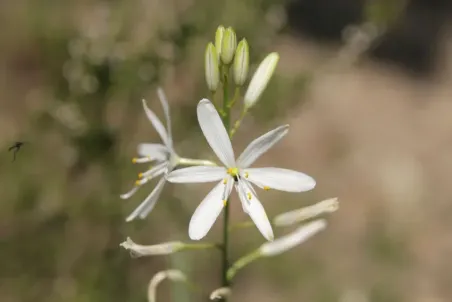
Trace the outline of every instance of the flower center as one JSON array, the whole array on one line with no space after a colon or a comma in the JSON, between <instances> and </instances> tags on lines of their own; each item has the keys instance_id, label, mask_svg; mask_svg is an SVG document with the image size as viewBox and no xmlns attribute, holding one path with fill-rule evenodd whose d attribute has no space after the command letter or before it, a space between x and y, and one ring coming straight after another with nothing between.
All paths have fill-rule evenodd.
<instances>
[{"instance_id":1,"label":"flower center","mask_svg":"<svg viewBox=\"0 0 452 302\"><path fill-rule=\"evenodd\" d=\"M229 168L228 167L227 172L232 178L233 176L234 181L238 182L239 173L239 169L237 168Z\"/></svg>"}]
</instances>

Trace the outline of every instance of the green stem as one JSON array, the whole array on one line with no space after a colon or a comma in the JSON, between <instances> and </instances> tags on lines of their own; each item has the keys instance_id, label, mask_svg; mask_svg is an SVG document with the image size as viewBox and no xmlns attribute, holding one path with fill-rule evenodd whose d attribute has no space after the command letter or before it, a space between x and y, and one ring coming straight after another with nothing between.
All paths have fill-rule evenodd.
<instances>
[{"instance_id":1,"label":"green stem","mask_svg":"<svg viewBox=\"0 0 452 302\"><path fill-rule=\"evenodd\" d=\"M238 120L234 123L234 127L230 130L230 136L231 140L237 130L240 126L242 121L246 115L247 111L247 109L245 106L242 111Z\"/></svg>"},{"instance_id":2,"label":"green stem","mask_svg":"<svg viewBox=\"0 0 452 302\"><path fill-rule=\"evenodd\" d=\"M229 287L229 281L227 277L227 274L229 267L228 250L229 252L229 234L228 230L229 218L229 205L230 203L228 198L224 210L223 233L222 254L222 287ZM230 129L230 106L228 106L229 99L228 98L228 75L229 67L224 65L223 84L223 109L224 113L223 118L223 123L228 133L229 133ZM227 301L224 297L223 302Z\"/></svg>"},{"instance_id":3,"label":"green stem","mask_svg":"<svg viewBox=\"0 0 452 302\"><path fill-rule=\"evenodd\" d=\"M259 249L255 251L247 255L246 255L235 262L228 271L227 274L227 279L230 280L235 276L238 271L239 270L247 265L252 262L261 257L261 253L260 253Z\"/></svg>"},{"instance_id":4,"label":"green stem","mask_svg":"<svg viewBox=\"0 0 452 302\"><path fill-rule=\"evenodd\" d=\"M219 246L215 244L184 244L183 249L205 249L216 248Z\"/></svg>"},{"instance_id":5,"label":"green stem","mask_svg":"<svg viewBox=\"0 0 452 302\"><path fill-rule=\"evenodd\" d=\"M235 90L233 99L228 103L228 107L231 108L232 108L238 99L240 95L240 87L236 87Z\"/></svg>"}]
</instances>

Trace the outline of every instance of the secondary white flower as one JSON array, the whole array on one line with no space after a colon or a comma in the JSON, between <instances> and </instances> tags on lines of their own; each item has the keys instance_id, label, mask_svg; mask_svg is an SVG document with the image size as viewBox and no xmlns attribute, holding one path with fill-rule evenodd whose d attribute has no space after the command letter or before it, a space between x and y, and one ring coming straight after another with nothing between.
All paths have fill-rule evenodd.
<instances>
[{"instance_id":1,"label":"secondary white flower","mask_svg":"<svg viewBox=\"0 0 452 302\"><path fill-rule=\"evenodd\" d=\"M148 163L152 162L154 164L146 171L139 174L139 180L137 180L133 189L126 193L121 195L121 199L128 199L143 185L152 179L162 175L168 171L171 171L179 163L179 157L175 152L173 148L171 129L171 123L168 103L165 95L162 89L158 88L157 92L162 105L166 121L166 128L152 110L149 109L145 100L142 100L145 112L149 120L162 139L163 144L156 144L146 143L138 145L138 153L141 157L132 159L134 163ZM144 219L153 209L163 189L166 180L163 176L159 181L154 189L136 209L127 217L126 221L131 221L138 217Z\"/></svg>"},{"instance_id":2,"label":"secondary white flower","mask_svg":"<svg viewBox=\"0 0 452 302\"><path fill-rule=\"evenodd\" d=\"M156 302L156 292L157 288L162 281L166 279L168 279L172 281L181 282L187 282L187 278L185 274L178 270L172 269L169 270L161 271L154 275L150 282L149 281L148 290L148 302Z\"/></svg>"},{"instance_id":3,"label":"secondary white flower","mask_svg":"<svg viewBox=\"0 0 452 302\"><path fill-rule=\"evenodd\" d=\"M288 125L281 126L265 134L251 142L236 161L229 136L214 105L208 99L204 99L199 102L197 109L198 121L207 141L220 160L225 165L221 167L211 167L205 166L191 167L173 171L166 177L170 182L179 183L196 183L220 181L203 200L194 213L189 224L189 235L191 239L198 240L204 237L210 229L221 212L234 185L241 201L243 209L252 219L263 236L268 240L273 240L272 227L251 183L265 190L272 188L279 190L291 192L299 192L311 190L316 184L314 179L307 175L296 171L278 168L249 168L260 156L268 150L288 132Z\"/></svg>"},{"instance_id":4,"label":"secondary white flower","mask_svg":"<svg viewBox=\"0 0 452 302\"><path fill-rule=\"evenodd\" d=\"M184 247L183 243L179 241L173 241L159 244L155 245L141 245L134 242L128 237L125 242L121 242L120 246L129 251L133 257L151 256L160 255L166 255L174 253L180 250Z\"/></svg>"},{"instance_id":5,"label":"secondary white flower","mask_svg":"<svg viewBox=\"0 0 452 302\"><path fill-rule=\"evenodd\" d=\"M313 205L294 210L277 215L273 220L273 224L276 226L289 226L302 221L327 213L331 213L336 211L339 207L338 198L330 198L319 202Z\"/></svg>"},{"instance_id":6,"label":"secondary white flower","mask_svg":"<svg viewBox=\"0 0 452 302\"><path fill-rule=\"evenodd\" d=\"M262 256L274 256L282 253L304 242L315 234L322 230L326 228L326 221L322 219L319 219L301 226L291 233L276 240L272 242L268 242L262 245L259 250Z\"/></svg>"}]
</instances>

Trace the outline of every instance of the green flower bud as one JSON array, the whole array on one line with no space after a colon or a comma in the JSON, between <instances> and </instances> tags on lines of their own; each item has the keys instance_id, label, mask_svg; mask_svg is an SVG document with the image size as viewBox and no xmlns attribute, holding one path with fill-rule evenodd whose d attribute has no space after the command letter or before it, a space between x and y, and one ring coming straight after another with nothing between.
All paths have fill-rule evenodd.
<instances>
[{"instance_id":1,"label":"green flower bud","mask_svg":"<svg viewBox=\"0 0 452 302\"><path fill-rule=\"evenodd\" d=\"M255 104L266 87L273 74L277 64L279 60L279 54L274 52L269 54L260 64L253 76L244 97L245 107L248 109L252 107Z\"/></svg>"},{"instance_id":2,"label":"green flower bud","mask_svg":"<svg viewBox=\"0 0 452 302\"><path fill-rule=\"evenodd\" d=\"M230 27L229 27L225 30L222 41L221 54L220 52L222 62L225 64L230 64L232 61L237 45L236 34L234 30Z\"/></svg>"},{"instance_id":3,"label":"green flower bud","mask_svg":"<svg viewBox=\"0 0 452 302\"><path fill-rule=\"evenodd\" d=\"M208 88L211 91L216 91L217 88L220 81L219 69L219 65L216 48L215 47L211 42L207 46L205 54L205 75Z\"/></svg>"},{"instance_id":4,"label":"green flower bud","mask_svg":"<svg viewBox=\"0 0 452 302\"><path fill-rule=\"evenodd\" d=\"M222 43L224 35L225 29L221 24L217 29L215 35L215 46L217 53L217 57L220 58L221 53Z\"/></svg>"},{"instance_id":5,"label":"green flower bud","mask_svg":"<svg viewBox=\"0 0 452 302\"><path fill-rule=\"evenodd\" d=\"M234 59L233 68L233 76L235 84L239 86L243 85L246 81L249 68L249 47L246 39L242 39L239 43L236 50Z\"/></svg>"}]
</instances>

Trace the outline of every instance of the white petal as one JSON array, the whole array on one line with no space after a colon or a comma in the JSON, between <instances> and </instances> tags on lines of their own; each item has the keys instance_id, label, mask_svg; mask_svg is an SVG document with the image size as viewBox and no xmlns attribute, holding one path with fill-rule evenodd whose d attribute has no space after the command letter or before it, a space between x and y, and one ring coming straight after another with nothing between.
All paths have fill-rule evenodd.
<instances>
[{"instance_id":1,"label":"white petal","mask_svg":"<svg viewBox=\"0 0 452 302\"><path fill-rule=\"evenodd\" d=\"M168 158L168 152L169 152L167 147L161 144L143 143L144 144L139 144L137 150L139 155L145 157L149 157L153 160L164 160Z\"/></svg>"},{"instance_id":2,"label":"white petal","mask_svg":"<svg viewBox=\"0 0 452 302\"><path fill-rule=\"evenodd\" d=\"M184 168L173 171L167 175L167 180L173 183L201 183L217 181L226 177L227 175L225 167L200 166L194 166L192 167Z\"/></svg>"},{"instance_id":3,"label":"white petal","mask_svg":"<svg viewBox=\"0 0 452 302\"><path fill-rule=\"evenodd\" d=\"M171 122L169 106L166 96L162 88L159 87L157 90L157 93L159 97L160 101L162 105L166 120L167 127L168 141L169 147L172 148L172 143L173 145L172 139L172 135Z\"/></svg>"},{"instance_id":4,"label":"white petal","mask_svg":"<svg viewBox=\"0 0 452 302\"><path fill-rule=\"evenodd\" d=\"M157 117L153 111L149 109L147 105L145 100L143 99L142 101L145 112L149 120L152 124L153 126L160 136L164 144L169 147L170 146L169 142L169 138L164 126L162 124L158 117Z\"/></svg>"},{"instance_id":5,"label":"white petal","mask_svg":"<svg viewBox=\"0 0 452 302\"><path fill-rule=\"evenodd\" d=\"M262 205L255 194L250 190L247 187L244 183L247 180L239 180L238 186L239 186L241 191L246 193L244 194L239 194L242 204L242 206L246 208L246 211L255 224L258 229L261 233L266 239L271 241L274 237L271 225L269 220Z\"/></svg>"},{"instance_id":6,"label":"white petal","mask_svg":"<svg viewBox=\"0 0 452 302\"><path fill-rule=\"evenodd\" d=\"M279 168L274 168L270 167L268 168L251 168L244 170L243 174L247 176L247 180L257 185L262 188L267 187L269 189L273 189L290 192L301 192L308 191L314 188L317 182L311 177L303 173L292 170L285 169Z\"/></svg>"},{"instance_id":7,"label":"white petal","mask_svg":"<svg viewBox=\"0 0 452 302\"><path fill-rule=\"evenodd\" d=\"M199 103L197 109L198 120L204 135L210 146L223 164L228 167L235 167L235 161L234 154L229 136L217 111L212 103L206 99L202 99Z\"/></svg>"},{"instance_id":8,"label":"white petal","mask_svg":"<svg viewBox=\"0 0 452 302\"><path fill-rule=\"evenodd\" d=\"M165 179L166 178L162 177L154 189L142 203L129 215L126 219L127 222L131 221L135 219L139 216L141 218L145 218L150 211L152 210L156 203L160 195L165 183Z\"/></svg>"},{"instance_id":9,"label":"white petal","mask_svg":"<svg viewBox=\"0 0 452 302\"><path fill-rule=\"evenodd\" d=\"M256 161L260 156L266 152L275 144L286 135L288 131L289 125L284 125L270 131L251 142L239 157L237 161L237 165L241 168L246 168Z\"/></svg>"},{"instance_id":10,"label":"white petal","mask_svg":"<svg viewBox=\"0 0 452 302\"><path fill-rule=\"evenodd\" d=\"M189 237L193 240L199 240L203 238L208 232L220 214L224 206L222 198L223 193L225 189L225 185L222 181L214 187L199 205L195 211L190 221L189 228Z\"/></svg>"},{"instance_id":11,"label":"white petal","mask_svg":"<svg viewBox=\"0 0 452 302\"><path fill-rule=\"evenodd\" d=\"M322 219L320 220L316 220L312 222L306 224L298 228L293 232L274 241L263 244L260 248L260 251L263 256L272 256L280 254L304 242L315 234L322 230L326 228L326 221Z\"/></svg>"}]
</instances>

